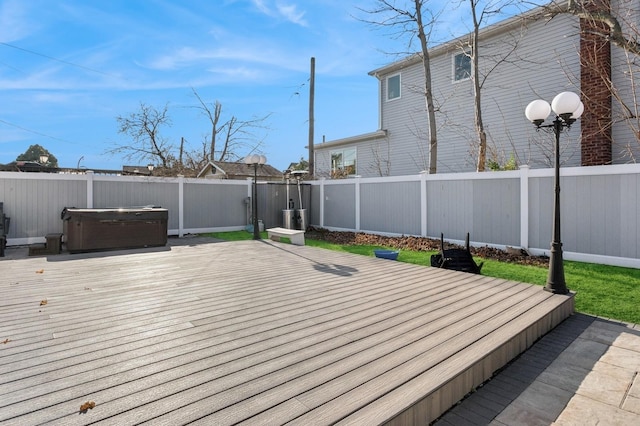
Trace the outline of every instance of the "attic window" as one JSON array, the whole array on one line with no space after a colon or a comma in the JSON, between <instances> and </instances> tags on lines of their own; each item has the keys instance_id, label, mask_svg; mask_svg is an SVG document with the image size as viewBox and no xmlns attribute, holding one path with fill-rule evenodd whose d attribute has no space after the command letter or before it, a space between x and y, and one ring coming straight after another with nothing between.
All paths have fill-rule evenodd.
<instances>
[{"instance_id":1,"label":"attic window","mask_svg":"<svg viewBox=\"0 0 640 426\"><path fill-rule=\"evenodd\" d=\"M387 77L386 81L387 91L387 100L391 100L395 99L400 98L401 83L400 74L397 74Z\"/></svg>"},{"instance_id":2,"label":"attic window","mask_svg":"<svg viewBox=\"0 0 640 426\"><path fill-rule=\"evenodd\" d=\"M455 83L456 82L470 79L471 75L471 57L469 52L465 52L455 55L453 59L454 61L453 67L454 79Z\"/></svg>"}]
</instances>

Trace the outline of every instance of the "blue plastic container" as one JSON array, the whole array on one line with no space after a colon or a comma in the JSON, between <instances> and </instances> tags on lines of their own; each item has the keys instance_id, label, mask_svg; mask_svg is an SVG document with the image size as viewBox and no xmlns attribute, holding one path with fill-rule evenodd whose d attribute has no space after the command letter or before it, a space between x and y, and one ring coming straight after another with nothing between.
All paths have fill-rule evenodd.
<instances>
[{"instance_id":1,"label":"blue plastic container","mask_svg":"<svg viewBox=\"0 0 640 426\"><path fill-rule=\"evenodd\" d=\"M377 249L379 250L374 250L374 253L376 257L381 258L392 260L397 260L398 255L400 251Z\"/></svg>"}]
</instances>

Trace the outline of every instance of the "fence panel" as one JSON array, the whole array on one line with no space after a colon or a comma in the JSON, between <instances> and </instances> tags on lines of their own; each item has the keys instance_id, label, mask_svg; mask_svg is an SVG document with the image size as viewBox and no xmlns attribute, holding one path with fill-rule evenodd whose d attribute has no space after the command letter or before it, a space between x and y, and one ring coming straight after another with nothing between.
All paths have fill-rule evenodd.
<instances>
[{"instance_id":1,"label":"fence panel","mask_svg":"<svg viewBox=\"0 0 640 426\"><path fill-rule=\"evenodd\" d=\"M188 230L208 229L216 227L244 227L247 223L248 208L247 197L247 185L244 181L233 184L211 184L205 181L198 181L194 179L189 179L184 182L184 227Z\"/></svg>"},{"instance_id":2,"label":"fence panel","mask_svg":"<svg viewBox=\"0 0 640 426\"><path fill-rule=\"evenodd\" d=\"M476 233L474 228L473 184L472 179L466 180L440 180L427 182L427 235L433 237L439 237L442 232L446 238L460 240L464 239L468 231L476 242Z\"/></svg>"},{"instance_id":3,"label":"fence panel","mask_svg":"<svg viewBox=\"0 0 640 426\"><path fill-rule=\"evenodd\" d=\"M356 225L355 182L347 184L326 185L324 189L324 223L324 227L356 230Z\"/></svg>"},{"instance_id":4,"label":"fence panel","mask_svg":"<svg viewBox=\"0 0 640 426\"><path fill-rule=\"evenodd\" d=\"M43 236L50 233L63 231L63 224L61 218L61 213L64 207L85 207L87 203L86 183L81 179L71 176L54 175L46 180L32 174L7 172L1 174L12 176L11 180L0 178L0 199L3 203L4 212L10 219L8 238L13 239L17 238L24 239Z\"/></svg>"},{"instance_id":5,"label":"fence panel","mask_svg":"<svg viewBox=\"0 0 640 426\"><path fill-rule=\"evenodd\" d=\"M360 229L365 230L372 230L377 232L416 235L421 233L421 205L420 182L416 181L411 182L369 183L365 182L361 184L360 203Z\"/></svg>"},{"instance_id":6,"label":"fence panel","mask_svg":"<svg viewBox=\"0 0 640 426\"><path fill-rule=\"evenodd\" d=\"M531 177L529 181L529 204L530 208L529 213L529 246L539 248L549 249L552 235L552 216L554 201L553 177Z\"/></svg>"},{"instance_id":7,"label":"fence panel","mask_svg":"<svg viewBox=\"0 0 640 426\"><path fill-rule=\"evenodd\" d=\"M471 234L474 241L482 241L489 244L520 246L520 183L518 178L507 178L505 179L486 179L473 181L473 201L472 205L473 211L472 218L473 222Z\"/></svg>"},{"instance_id":8,"label":"fence panel","mask_svg":"<svg viewBox=\"0 0 640 426\"><path fill-rule=\"evenodd\" d=\"M94 208L114 208L127 207L156 206L168 209L168 229L175 229L179 227L177 214L179 207L178 186L174 178L170 181L136 177L100 177L96 176L93 181Z\"/></svg>"}]
</instances>

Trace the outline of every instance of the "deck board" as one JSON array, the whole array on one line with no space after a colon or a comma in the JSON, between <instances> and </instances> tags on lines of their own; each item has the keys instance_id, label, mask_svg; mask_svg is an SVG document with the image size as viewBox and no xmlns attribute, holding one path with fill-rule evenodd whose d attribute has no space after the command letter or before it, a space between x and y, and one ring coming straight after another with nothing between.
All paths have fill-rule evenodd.
<instances>
[{"instance_id":1,"label":"deck board","mask_svg":"<svg viewBox=\"0 0 640 426\"><path fill-rule=\"evenodd\" d=\"M10 278L0 288L0 339L10 341L0 347L0 419L23 425L50 422L85 424L92 422L130 424L151 421L155 424L236 424L311 423L408 424L406 418L434 418L460 398L457 394L497 370L572 312L573 297L553 295L539 287L487 277L268 241L248 241L134 250L0 261L0 273ZM97 402L95 408L80 416L77 409L88 399Z\"/></svg>"}]
</instances>

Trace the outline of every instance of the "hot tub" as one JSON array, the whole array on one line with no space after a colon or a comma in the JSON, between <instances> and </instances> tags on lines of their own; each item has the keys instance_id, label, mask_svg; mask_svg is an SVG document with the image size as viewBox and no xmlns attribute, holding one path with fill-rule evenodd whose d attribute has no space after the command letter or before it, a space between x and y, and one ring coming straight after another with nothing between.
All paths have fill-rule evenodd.
<instances>
[{"instance_id":1,"label":"hot tub","mask_svg":"<svg viewBox=\"0 0 640 426\"><path fill-rule=\"evenodd\" d=\"M142 208L116 208L94 209L66 208L62 211L63 229L67 250L72 253L94 251L157 246L164 246L167 242L167 232L168 210L156 207L144 207Z\"/></svg>"}]
</instances>

